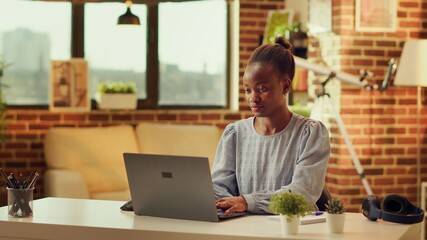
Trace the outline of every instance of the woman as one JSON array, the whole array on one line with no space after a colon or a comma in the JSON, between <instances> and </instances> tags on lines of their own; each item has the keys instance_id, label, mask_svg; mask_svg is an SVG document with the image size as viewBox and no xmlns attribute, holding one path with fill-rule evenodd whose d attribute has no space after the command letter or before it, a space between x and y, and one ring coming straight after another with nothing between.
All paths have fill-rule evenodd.
<instances>
[{"instance_id":1,"label":"woman","mask_svg":"<svg viewBox=\"0 0 427 240\"><path fill-rule=\"evenodd\" d=\"M239 212L247 212L260 214L269 213L268 206L272 195L281 191L296 192L304 195L313 206L322 193L330 151L330 145L328 131L321 122L305 118L292 112L288 108L286 100L295 72L295 63L290 49L291 45L280 36L274 44L262 45L253 52L246 67L243 79L246 99L254 116L247 119L240 120L227 126L219 143L212 171L214 189L217 199L217 208L224 209L226 213Z\"/></svg>"}]
</instances>

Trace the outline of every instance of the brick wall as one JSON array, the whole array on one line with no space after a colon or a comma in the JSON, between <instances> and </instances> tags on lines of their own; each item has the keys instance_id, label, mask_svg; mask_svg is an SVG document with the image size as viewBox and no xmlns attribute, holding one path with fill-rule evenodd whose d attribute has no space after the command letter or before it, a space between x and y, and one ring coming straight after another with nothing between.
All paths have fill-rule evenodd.
<instances>
[{"instance_id":1,"label":"brick wall","mask_svg":"<svg viewBox=\"0 0 427 240\"><path fill-rule=\"evenodd\" d=\"M405 195L412 201L417 202L419 191L417 185L417 148L420 143L421 156L420 177L421 181L427 181L427 143L425 135L427 120L426 116L427 110L425 100L422 106L420 129L421 135L417 137L417 123L416 88L408 88L392 86L385 92L361 90L353 85L335 80L329 90L337 105L356 152L362 164L371 187L375 195L381 197L388 193L397 193ZM398 8L397 31L392 33L380 32L357 32L354 27L355 15L355 0L333 0L333 32L311 36L310 59L316 62L324 61L334 70L340 70L357 75L360 69L370 69L377 76L370 79L371 83L379 83L384 77L388 62L392 58L399 58L404 41L411 38L427 38L427 0L398 0ZM346 145L333 116L326 111L325 123L330 126L332 151L327 178L328 185L333 194L339 196L345 200L350 211L359 211L361 201L366 194L353 164Z\"/></svg>"},{"instance_id":2,"label":"brick wall","mask_svg":"<svg viewBox=\"0 0 427 240\"><path fill-rule=\"evenodd\" d=\"M393 87L384 93L361 91L353 86L336 82L330 87L353 144L362 163L374 193L380 195L390 192L404 194L414 200L416 199L416 152L418 140L422 142L422 179L427 181L427 141L424 134L422 141L416 135L416 90L411 88ZM136 124L142 121L165 122L175 122L191 124L213 124L223 127L228 123L252 115L245 103L243 89L239 90L240 111L236 112L209 110L203 111L150 111L146 110L128 111L94 111L87 113L52 113L47 110L13 109L9 111L9 124L7 132L7 140L0 144L0 166L7 172L13 171L27 174L34 170L42 173L46 169L43 153L43 138L48 128L56 126L71 126L75 127L102 126L125 123ZM338 70L342 70L355 74L359 68L368 68L374 71L379 78L383 77L385 68L390 57L399 57L403 43L406 38L427 38L427 0L399 0L398 15L398 33L360 33L354 31L354 0L333 0L333 33L310 37L310 57L314 62L322 58L330 66ZM365 193L352 163L345 144L332 116L326 112L324 121L330 128L333 148L327 178L327 183L333 195L343 198L346 202L350 211L358 211L361 201ZM284 0L240 0L240 60L239 71L242 76L246 62L250 54L258 45L259 38L263 33L268 10L284 8ZM42 177L38 182L35 198L43 197ZM0 187L0 205L4 205L6 200L5 189ZM425 134L427 117L422 118L421 131ZM426 116L427 110L424 102L422 112ZM333 40L334 44L325 45Z\"/></svg>"}]
</instances>

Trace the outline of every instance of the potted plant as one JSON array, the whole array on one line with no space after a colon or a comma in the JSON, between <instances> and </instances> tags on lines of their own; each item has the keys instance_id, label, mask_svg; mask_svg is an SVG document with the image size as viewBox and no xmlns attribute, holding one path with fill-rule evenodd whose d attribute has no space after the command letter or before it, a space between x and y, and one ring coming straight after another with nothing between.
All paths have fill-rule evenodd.
<instances>
[{"instance_id":1,"label":"potted plant","mask_svg":"<svg viewBox=\"0 0 427 240\"><path fill-rule=\"evenodd\" d=\"M284 192L273 195L270 199L271 203L268 208L275 214L280 214L281 218L282 228L282 232L285 236L285 234L297 234L299 229L300 222L300 218L305 215L311 211L311 206L307 200L303 195L297 193L289 192Z\"/></svg>"},{"instance_id":2,"label":"potted plant","mask_svg":"<svg viewBox=\"0 0 427 240\"><path fill-rule=\"evenodd\" d=\"M96 100L100 109L136 109L137 105L137 99L136 92L137 90L133 82L105 82L98 85L98 88L96 96Z\"/></svg>"},{"instance_id":3,"label":"potted plant","mask_svg":"<svg viewBox=\"0 0 427 240\"><path fill-rule=\"evenodd\" d=\"M344 203L339 199L335 198L334 200L334 198L330 200L325 204L326 210L326 220L328 223L328 227L330 232L333 233L342 233L344 228L345 214L345 210Z\"/></svg>"}]
</instances>

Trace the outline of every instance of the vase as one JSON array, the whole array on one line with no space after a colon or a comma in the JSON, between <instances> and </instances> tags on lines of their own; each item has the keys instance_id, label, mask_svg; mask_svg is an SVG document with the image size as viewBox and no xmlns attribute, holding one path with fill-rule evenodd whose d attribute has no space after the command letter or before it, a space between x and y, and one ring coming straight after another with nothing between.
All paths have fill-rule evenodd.
<instances>
[{"instance_id":1,"label":"vase","mask_svg":"<svg viewBox=\"0 0 427 240\"><path fill-rule=\"evenodd\" d=\"M97 94L96 96L96 100L98 104L99 109L136 109L137 105L137 98L136 94L120 93L109 93L107 94Z\"/></svg>"},{"instance_id":2,"label":"vase","mask_svg":"<svg viewBox=\"0 0 427 240\"><path fill-rule=\"evenodd\" d=\"M282 231L282 235L294 235L298 234L300 222L300 217L296 215L292 216L290 221L287 220L288 216L284 215L280 215Z\"/></svg>"},{"instance_id":3,"label":"vase","mask_svg":"<svg viewBox=\"0 0 427 240\"><path fill-rule=\"evenodd\" d=\"M326 219L328 227L330 233L343 233L344 227L345 217L345 213L339 214L334 214L326 213Z\"/></svg>"}]
</instances>

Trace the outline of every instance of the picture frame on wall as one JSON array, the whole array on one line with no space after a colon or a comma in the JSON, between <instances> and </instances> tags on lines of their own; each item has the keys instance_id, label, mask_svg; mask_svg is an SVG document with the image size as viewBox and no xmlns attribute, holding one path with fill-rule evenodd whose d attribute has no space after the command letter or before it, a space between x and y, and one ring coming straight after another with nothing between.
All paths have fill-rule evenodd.
<instances>
[{"instance_id":1,"label":"picture frame on wall","mask_svg":"<svg viewBox=\"0 0 427 240\"><path fill-rule=\"evenodd\" d=\"M397 0L356 0L355 3L356 4L355 8L356 12L355 21L355 27L356 31L363 32L395 32L397 23Z\"/></svg>"},{"instance_id":2,"label":"picture frame on wall","mask_svg":"<svg viewBox=\"0 0 427 240\"><path fill-rule=\"evenodd\" d=\"M286 9L284 10L271 10L268 12L267 21L263 37L263 44L270 44L274 43L275 38L279 35L281 35L285 37L286 29L291 27L294 15L294 11L291 9Z\"/></svg>"},{"instance_id":3,"label":"picture frame on wall","mask_svg":"<svg viewBox=\"0 0 427 240\"><path fill-rule=\"evenodd\" d=\"M75 112L82 112L90 110L90 101L88 75L88 64L86 60L82 58L73 58L69 60L52 60L50 67L51 72L50 73L49 110L56 112L60 111Z\"/></svg>"}]
</instances>

